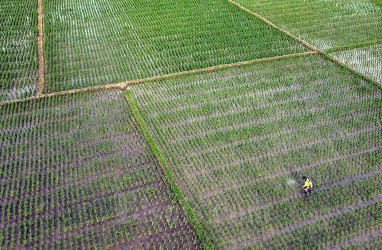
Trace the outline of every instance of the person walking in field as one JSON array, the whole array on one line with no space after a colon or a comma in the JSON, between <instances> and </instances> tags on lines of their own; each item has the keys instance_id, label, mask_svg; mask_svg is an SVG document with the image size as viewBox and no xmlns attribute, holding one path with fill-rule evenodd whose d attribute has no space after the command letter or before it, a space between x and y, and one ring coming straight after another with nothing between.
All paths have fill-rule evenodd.
<instances>
[{"instance_id":1,"label":"person walking in field","mask_svg":"<svg viewBox=\"0 0 382 250\"><path fill-rule=\"evenodd\" d=\"M311 192L313 189L313 184L311 180L305 176L303 176L304 184L302 187L303 190L307 198L308 195L308 192Z\"/></svg>"}]
</instances>

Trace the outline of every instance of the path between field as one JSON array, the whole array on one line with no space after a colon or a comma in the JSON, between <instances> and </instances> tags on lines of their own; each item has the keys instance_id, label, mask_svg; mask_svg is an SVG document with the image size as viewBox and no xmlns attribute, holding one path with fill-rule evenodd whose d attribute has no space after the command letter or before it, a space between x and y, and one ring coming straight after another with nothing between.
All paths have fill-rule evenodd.
<instances>
[{"instance_id":1,"label":"path between field","mask_svg":"<svg viewBox=\"0 0 382 250\"><path fill-rule=\"evenodd\" d=\"M253 15L260 20L264 22L268 25L280 31L296 41L308 48L316 52L322 53L321 52L321 50L317 48L313 45L303 40L284 29L280 27L264 17L259 14L254 12L240 4L232 0L228 0L228 2L229 2L236 6L244 11Z\"/></svg>"},{"instance_id":2,"label":"path between field","mask_svg":"<svg viewBox=\"0 0 382 250\"><path fill-rule=\"evenodd\" d=\"M43 0L38 0L38 10L37 8L38 16L38 79L36 88L37 96L41 96L43 93L44 88L45 84L45 63L44 50L43 46L44 44L44 25L43 4Z\"/></svg>"},{"instance_id":3,"label":"path between field","mask_svg":"<svg viewBox=\"0 0 382 250\"><path fill-rule=\"evenodd\" d=\"M184 75L195 73L212 71L218 69L251 64L259 62L278 60L282 58L286 58L314 54L321 54L337 64L345 68L382 88L382 84L377 83L372 79L345 64L342 63L335 59L325 52L317 48L313 45L303 40L284 29L278 26L264 17L250 10L238 3L232 0L227 1L245 11L253 15L270 26L280 31L311 50L307 52L291 54L267 58L255 59L255 60L240 62L229 64L225 64L187 71L178 72L170 74L139 79L132 80L116 83L111 83L71 90L56 92L48 94L43 94L45 83L45 61L43 43L44 45L44 27L43 0L38 0L38 60L38 79L36 89L37 92L36 96L14 100L8 101L1 101L0 105L29 101L38 98L43 98L51 96L64 95L74 93L78 93L90 91L95 91L109 89L117 89L126 90L129 86L146 82L169 78Z\"/></svg>"},{"instance_id":4,"label":"path between field","mask_svg":"<svg viewBox=\"0 0 382 250\"><path fill-rule=\"evenodd\" d=\"M159 81L159 80L171 78L179 76L188 75L197 73L208 72L214 71L220 69L225 69L240 66L249 65L262 62L266 62L295 57L312 55L319 53L316 51L306 51L308 52L297 53L266 58L264 58L227 64L216 65L214 66L192 70L179 72L163 75L145 78L139 79L130 80L122 82L105 84L77 89L63 91L46 94L43 94L31 97L20 99L8 101L4 101L0 102L0 105L5 105L15 103L24 102L40 98L70 94L80 93L94 91L113 89L127 90L130 86L147 82Z\"/></svg>"},{"instance_id":5,"label":"path between field","mask_svg":"<svg viewBox=\"0 0 382 250\"><path fill-rule=\"evenodd\" d=\"M304 220L299 221L292 224L279 229L274 229L269 231L264 234L254 238L241 242L244 245L249 243L249 244L261 239L266 239L278 234L289 232L295 229L304 225L313 223L322 220L328 219L336 215L359 208L366 207L374 203L380 202L382 199L382 194L379 194L379 195L371 199L366 201L362 201L357 203L353 203L342 208L337 210L333 210L327 213L321 215L317 215L310 219Z\"/></svg>"},{"instance_id":6,"label":"path between field","mask_svg":"<svg viewBox=\"0 0 382 250\"><path fill-rule=\"evenodd\" d=\"M382 89L382 83L379 83L373 79L353 68L348 65L341 62L330 55L329 56L328 51L331 51L331 49L323 50L321 50L317 48L313 45L302 39L294 35L286 30L275 24L266 18L257 13L254 12L233 0L226 0L244 11L253 15L270 26L280 31L311 50L317 52L333 62L338 65L342 67L347 69L353 73L359 76L372 83L378 87ZM368 42L371 43L379 43L380 41L381 40L376 40L374 41L370 41L364 42L367 44ZM350 46L357 46L357 44L353 45L347 45Z\"/></svg>"}]
</instances>

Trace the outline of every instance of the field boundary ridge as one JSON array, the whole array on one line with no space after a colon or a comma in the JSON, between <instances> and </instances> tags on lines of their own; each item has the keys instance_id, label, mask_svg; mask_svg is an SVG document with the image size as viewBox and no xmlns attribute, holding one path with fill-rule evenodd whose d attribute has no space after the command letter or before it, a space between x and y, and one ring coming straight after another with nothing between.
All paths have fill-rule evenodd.
<instances>
[{"instance_id":1,"label":"field boundary ridge","mask_svg":"<svg viewBox=\"0 0 382 250\"><path fill-rule=\"evenodd\" d=\"M313 45L302 39L294 35L293 34L277 25L266 18L255 12L247 8L233 0L227 0L227 1L241 9L246 12L253 15L254 16L260 20L264 22L268 25L280 31L291 38L308 48L312 50L312 51L321 52L321 50L317 48Z\"/></svg>"},{"instance_id":2,"label":"field boundary ridge","mask_svg":"<svg viewBox=\"0 0 382 250\"><path fill-rule=\"evenodd\" d=\"M122 82L114 83L110 83L77 89L67 90L46 94L8 101L4 101L0 102L0 105L4 105L9 104L29 101L40 98L62 95L79 93L91 91L105 90L110 89L115 89L126 90L130 86L153 81L171 78L181 76L204 72L212 72L216 70L223 69L227 69L239 66L251 65L257 63L274 61L289 58L318 54L318 51L308 51L306 52L296 53L272 57L256 59L247 61L244 61L227 64L222 64L208 67L185 71L150 77L130 80Z\"/></svg>"},{"instance_id":3,"label":"field boundary ridge","mask_svg":"<svg viewBox=\"0 0 382 250\"><path fill-rule=\"evenodd\" d=\"M255 12L254 12L233 0L226 0L244 11L253 15L270 26L282 32L296 41L310 49L317 52L336 64L337 64L346 69L365 80L369 81L378 87L382 89L382 84L358 71L348 65L345 64L336 59L332 56L327 53L329 53L337 51L349 49L356 48L364 46L378 44L382 43L382 39L377 39L358 43L342 46L342 47L326 49L327 50L321 50L317 48L313 45L306 41L294 35L288 31L280 27L266 18Z\"/></svg>"},{"instance_id":4,"label":"field boundary ridge","mask_svg":"<svg viewBox=\"0 0 382 250\"><path fill-rule=\"evenodd\" d=\"M148 126L135 103L129 90L127 90L124 95L132 111L134 117L136 121L138 129L139 129L148 143L152 152L157 159L162 170L164 174L164 180L168 182L173 193L176 199L181 206L187 218L191 224L195 231L199 239L202 243L202 247L205 249L215 249L214 245L213 245L209 236L205 230L203 226L197 217L186 197L181 189L177 183L175 177L168 164L163 154L150 131Z\"/></svg>"},{"instance_id":5,"label":"field boundary ridge","mask_svg":"<svg viewBox=\"0 0 382 250\"><path fill-rule=\"evenodd\" d=\"M38 46L38 76L36 90L36 96L41 96L43 93L45 85L45 66L44 45L44 22L43 5L42 0L38 0L38 5L37 9L38 17L38 40L37 38Z\"/></svg>"},{"instance_id":6,"label":"field boundary ridge","mask_svg":"<svg viewBox=\"0 0 382 250\"><path fill-rule=\"evenodd\" d=\"M364 74L353 68L347 64L344 63L337 59L333 56L326 52L322 51L321 50L320 54L339 66L349 71L360 78L369 82L376 86L377 88L382 89L382 83L379 83L379 82Z\"/></svg>"}]
</instances>

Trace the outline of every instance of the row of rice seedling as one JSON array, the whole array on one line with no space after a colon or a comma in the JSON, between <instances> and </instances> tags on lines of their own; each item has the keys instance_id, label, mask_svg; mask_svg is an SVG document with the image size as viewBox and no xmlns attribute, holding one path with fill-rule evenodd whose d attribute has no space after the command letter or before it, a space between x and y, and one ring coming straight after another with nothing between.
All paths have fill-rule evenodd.
<instances>
[{"instance_id":1,"label":"row of rice seedling","mask_svg":"<svg viewBox=\"0 0 382 250\"><path fill-rule=\"evenodd\" d=\"M199 248L200 244L192 228L181 207L176 201L168 183L164 181L164 175L142 134L138 130L129 106L119 91L101 91L48 97L24 102L0 105L0 138L1 150L0 173L0 191L2 199L0 209L0 248L53 248L62 249L128 247L132 249L154 246L174 249L181 246L187 248Z\"/></svg>"},{"instance_id":2,"label":"row of rice seedling","mask_svg":"<svg viewBox=\"0 0 382 250\"><path fill-rule=\"evenodd\" d=\"M147 122L186 195L218 248L230 248L250 246L256 242L260 248L274 248L276 240L266 240L276 229L295 225L297 232L303 226L311 224L310 233L314 235L323 233L323 229L313 220L316 216L329 224L334 215L324 215L335 210L342 216L342 210L348 206L358 206L359 200L370 202L381 194L379 186L382 161L382 135L381 104L382 90L358 76L319 55L309 55L256 64L146 83L131 87L130 92ZM311 197L312 211L304 211L307 205L301 201L299 184L303 175L313 176L317 189ZM364 229L346 230L342 233L351 238L353 234L364 234ZM339 243L324 237L322 247ZM296 238L297 244L303 243L303 237ZM378 228L379 224L367 224L372 228ZM296 225L299 215L302 222ZM369 184L370 191L365 190Z\"/></svg>"},{"instance_id":3,"label":"row of rice seedling","mask_svg":"<svg viewBox=\"0 0 382 250\"><path fill-rule=\"evenodd\" d=\"M378 229L380 230L375 230L367 234L358 236L358 237L351 239L340 244L340 246L344 249L365 249L369 250L380 249L382 248L382 228Z\"/></svg>"},{"instance_id":4,"label":"row of rice seedling","mask_svg":"<svg viewBox=\"0 0 382 250\"><path fill-rule=\"evenodd\" d=\"M52 1L44 1L45 28L46 80L47 84L46 93L51 92L101 84L149 77L217 65L307 51L303 46L277 30L270 27L256 18L225 1L203 1L199 0L191 1L182 1L167 0L150 2L141 0L132 2L121 0L116 1L104 0L100 1L88 0L79 2L72 0L64 2L56 0Z\"/></svg>"},{"instance_id":5,"label":"row of rice seedling","mask_svg":"<svg viewBox=\"0 0 382 250\"><path fill-rule=\"evenodd\" d=\"M234 1L259 14L304 40L321 49L339 47L350 44L382 38L382 5L380 1L364 0L312 0L306 1L296 0L288 1L278 0L274 1L264 0L255 1L251 0L234 0Z\"/></svg>"},{"instance_id":6,"label":"row of rice seedling","mask_svg":"<svg viewBox=\"0 0 382 250\"><path fill-rule=\"evenodd\" d=\"M348 65L352 68L382 84L382 44L373 45L362 47L347 50L343 50L331 53L336 59Z\"/></svg>"},{"instance_id":7,"label":"row of rice seedling","mask_svg":"<svg viewBox=\"0 0 382 250\"><path fill-rule=\"evenodd\" d=\"M243 249L262 248L282 249L317 248L322 249L327 248L329 249L331 245L335 245L343 241L345 241L362 234L370 232L376 228L381 228L382 224L382 203L380 199L370 202L366 202L354 208L344 209L343 213L336 213L326 218L318 218L310 223L296 228L290 228L285 232L278 234L273 234L265 239L256 241L242 245ZM316 228L320 230L312 232L312 228Z\"/></svg>"},{"instance_id":8,"label":"row of rice seedling","mask_svg":"<svg viewBox=\"0 0 382 250\"><path fill-rule=\"evenodd\" d=\"M1 25L0 34L1 39L0 44L0 101L9 100L32 96L35 92L37 65L37 0L30 1L26 0L15 1L11 0L4 0L0 2L0 21Z\"/></svg>"},{"instance_id":9,"label":"row of rice seedling","mask_svg":"<svg viewBox=\"0 0 382 250\"><path fill-rule=\"evenodd\" d=\"M219 235L224 239L228 239L232 238L242 241L253 238L257 240L262 239L267 231L277 230L281 228L285 228L298 222L303 222L310 219L315 216L319 217L325 214L359 202L360 200L365 202L371 199L382 191L377 182L381 180L381 173L379 169L379 172L375 171L372 175L356 178L341 185L326 185L314 192L308 204L302 201L296 201L295 197L298 195L298 192L291 195L288 199L284 199L280 201L276 200L272 201L260 206L255 207L248 213L242 216L229 218L229 215L223 220L219 221L220 227L215 233ZM247 228L256 228L255 235L249 230L244 230ZM305 205L309 206L309 209L301 209ZM315 229L313 233L318 233Z\"/></svg>"}]
</instances>

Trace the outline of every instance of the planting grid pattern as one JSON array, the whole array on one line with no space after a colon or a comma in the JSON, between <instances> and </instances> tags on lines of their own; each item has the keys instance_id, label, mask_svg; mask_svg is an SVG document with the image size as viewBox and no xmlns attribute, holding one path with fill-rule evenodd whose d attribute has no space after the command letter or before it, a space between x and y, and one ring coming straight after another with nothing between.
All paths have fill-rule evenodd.
<instances>
[{"instance_id":1,"label":"planting grid pattern","mask_svg":"<svg viewBox=\"0 0 382 250\"><path fill-rule=\"evenodd\" d=\"M11 248L64 249L104 249L112 247L123 247L127 249L152 249L159 246L168 249L197 249L199 245L195 234L180 206L175 202L169 186L163 180L163 174L145 139L137 129L129 107L123 96L121 91L100 91L96 92L51 97L25 102L0 106L0 142L1 146L0 177L0 248L7 249Z\"/></svg>"},{"instance_id":2,"label":"planting grid pattern","mask_svg":"<svg viewBox=\"0 0 382 250\"><path fill-rule=\"evenodd\" d=\"M382 38L382 0L277 0L234 0L238 3L254 12L258 13L278 25L304 40L314 45L320 49L324 49L342 46Z\"/></svg>"},{"instance_id":3,"label":"planting grid pattern","mask_svg":"<svg viewBox=\"0 0 382 250\"><path fill-rule=\"evenodd\" d=\"M0 33L0 101L17 99L31 96L35 94L37 75L37 0L0 0L0 25L1 23Z\"/></svg>"},{"instance_id":4,"label":"planting grid pattern","mask_svg":"<svg viewBox=\"0 0 382 250\"><path fill-rule=\"evenodd\" d=\"M312 55L259 63L252 65L142 84L131 87L130 91L142 114L163 151L182 188L207 231L211 234L217 248L297 249L302 247L310 249L328 247L345 242L349 243L352 238L375 233L382 228L382 168L382 90L370 83L318 55ZM308 204L298 191L304 174L314 177L315 190L310 196Z\"/></svg>"},{"instance_id":5,"label":"planting grid pattern","mask_svg":"<svg viewBox=\"0 0 382 250\"><path fill-rule=\"evenodd\" d=\"M354 69L371 78L382 84L382 44L373 45L359 48L334 52L332 54L336 59L348 65Z\"/></svg>"},{"instance_id":6,"label":"planting grid pattern","mask_svg":"<svg viewBox=\"0 0 382 250\"><path fill-rule=\"evenodd\" d=\"M46 74L46 84L45 93L129 80L144 78L217 65L307 51L307 49L287 36L226 1L198 0L164 0L156 1L140 0L134 1L116 0L69 0L65 1L53 0L44 0Z\"/></svg>"},{"instance_id":7,"label":"planting grid pattern","mask_svg":"<svg viewBox=\"0 0 382 250\"><path fill-rule=\"evenodd\" d=\"M145 83L129 89L184 192L203 226L218 249L262 249L343 248L380 249L382 242L382 187L382 116L381 89L318 55L294 55L294 58L282 59ZM198 249L204 239L198 239L163 176L162 171L145 138L138 130L133 113L120 91L87 91L74 94L57 95L19 103L0 104L0 248L77 249L83 248L180 249ZM305 47L226 0L161 0L157 1L95 0L43 0L45 68L45 93L156 76L219 65L309 51ZM381 83L381 45L359 46L382 39L382 0L314 0L268 1L237 0L235 1L321 49L329 48L335 58ZM0 4L1 37L0 102L36 95L37 67L37 1L17 1L3 0ZM315 189L307 202L299 192L301 175L313 176Z\"/></svg>"}]
</instances>

